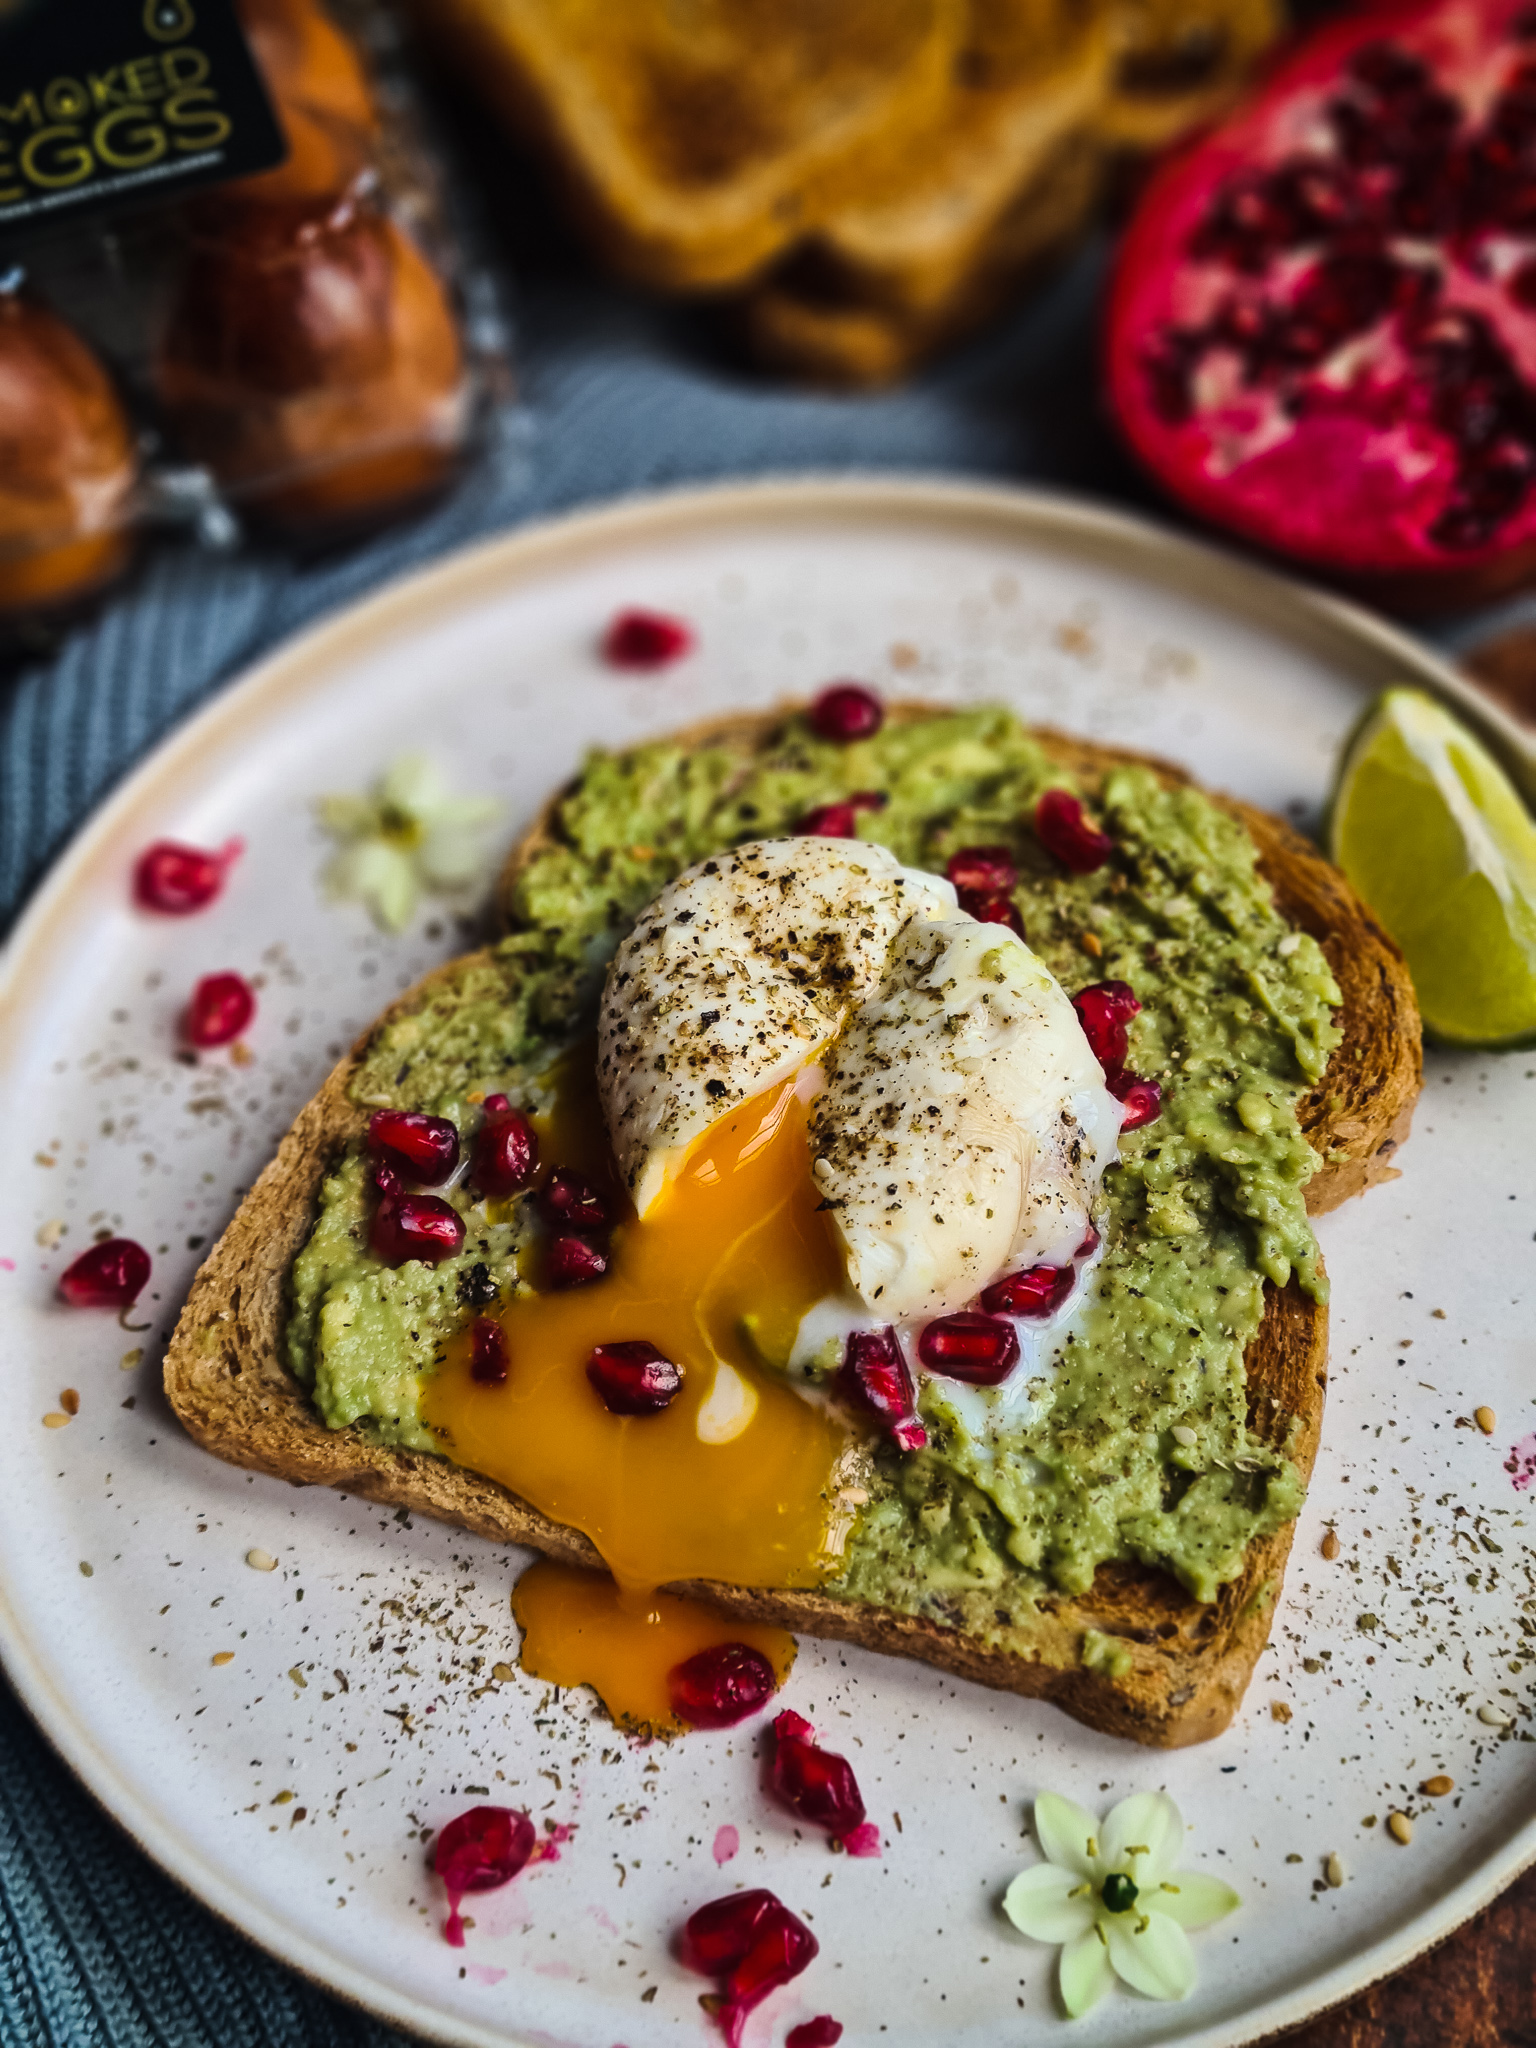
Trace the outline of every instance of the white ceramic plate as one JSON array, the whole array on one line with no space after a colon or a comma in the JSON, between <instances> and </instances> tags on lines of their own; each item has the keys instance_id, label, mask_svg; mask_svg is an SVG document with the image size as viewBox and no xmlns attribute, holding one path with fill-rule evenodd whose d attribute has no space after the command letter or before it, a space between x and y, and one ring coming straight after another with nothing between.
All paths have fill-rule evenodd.
<instances>
[{"instance_id":1,"label":"white ceramic plate","mask_svg":"<svg viewBox=\"0 0 1536 2048\"><path fill-rule=\"evenodd\" d=\"M389 941L318 894L317 794L362 788L397 753L426 745L458 786L502 799L506 842L593 743L619 743L728 707L767 705L846 673L941 700L1006 699L1028 717L1172 755L1214 785L1311 820L1343 736L1369 692L1407 676L1462 702L1512 761L1520 743L1420 649L1359 614L1126 519L1028 494L883 480L772 484L653 499L497 540L406 581L283 648L176 734L102 809L43 887L8 951L0 1016L0 1313L9 1423L0 1446L0 1641L11 1677L73 1768L164 1867L273 1954L405 2027L448 2041L639 2048L717 2039L668 1943L686 1913L739 1881L770 1885L815 1924L821 1959L750 2022L750 2045L828 2010L857 2044L996 2043L1060 2032L1052 1951L1012 1934L996 1907L1002 1886L1033 1854L1022 1828L1031 1795L1054 1787L1099 1810L1132 1789L1166 1786L1192 1823L1191 1859L1230 1876L1244 1910L1196 1940L1201 1981L1187 2005L1158 2006L1116 1989L1090 2023L1097 2043L1237 2043L1292 2024L1397 1966L1480 1907L1536 1853L1536 1491L1517 1492L1505 1463L1536 1426L1530 1365L1536 1055L1434 1057L1402 1178L1322 1224L1334 1284L1333 1371L1322 1453L1269 1650L1231 1732L1205 1748L1161 1755L1092 1734L1055 1712L899 1662L805 1642L786 1697L850 1754L889 1848L879 1863L835 1858L764 1805L751 1729L646 1749L619 1740L588 1699L490 1675L514 1651L507 1592L521 1560L451 1531L218 1465L183 1438L158 1392L158 1357L195 1264L334 1057L379 1008L457 943L450 918ZM419 1835L485 1795L576 1826L563 1857L476 1901L468 1948L449 1949ZM182 922L137 915L126 882L136 850L165 833L212 845L238 832L250 849L216 909ZM196 975L228 967L265 977L250 1066L176 1060L173 1022ZM56 1300L62 1265L106 1225L146 1241L157 1264L136 1332ZM615 608L636 601L682 612L699 627L699 654L655 680L605 670L593 642ZM42 1427L66 1386L81 1396L68 1428ZM1387 1837L1392 1809L1416 1815L1410 1847ZM1330 1850L1349 1872L1342 1890L1318 1889ZM1514 1719L1503 1737L1475 1716L1488 1702ZM1442 1771L1457 1790L1433 1802L1415 1788ZM242 1562L251 1545L281 1558L265 1576ZM739 1831L739 1854L717 1868L720 1829ZM1491 1439L1468 1419L1478 1403L1498 1412ZM1339 1561L1319 1557L1325 1523L1338 1529Z\"/></svg>"}]
</instances>

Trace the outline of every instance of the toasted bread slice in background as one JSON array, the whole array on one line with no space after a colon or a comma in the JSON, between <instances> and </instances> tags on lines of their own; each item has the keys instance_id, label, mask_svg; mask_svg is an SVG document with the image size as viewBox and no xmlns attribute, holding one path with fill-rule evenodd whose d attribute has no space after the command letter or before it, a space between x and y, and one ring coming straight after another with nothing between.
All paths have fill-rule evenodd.
<instances>
[{"instance_id":1,"label":"toasted bread slice in background","mask_svg":"<svg viewBox=\"0 0 1536 2048\"><path fill-rule=\"evenodd\" d=\"M200 1445L235 1464L303 1484L325 1484L440 1518L494 1541L521 1544L575 1564L600 1566L591 1543L496 1484L441 1458L383 1448L357 1427L331 1432L285 1365L289 1267L309 1235L325 1173L339 1150L364 1131L368 1113L348 1099L348 1086L376 1024L305 1108L197 1275L164 1362L165 1389L177 1415ZM1050 1699L1089 1726L1156 1746L1181 1746L1217 1735L1234 1713L1264 1643L1293 1535L1289 1526L1251 1545L1241 1574L1209 1605L1195 1601L1168 1574L1135 1565L1103 1565L1084 1597L1046 1596L1033 1623L995 1644L931 1620L805 1591L759 1591L709 1584L683 1587L736 1614L921 1660L997 1688ZM1301 1107L1302 1126L1323 1162L1307 1189L1308 1210L1323 1211L1392 1172L1390 1155L1406 1134L1421 1080L1418 1014L1402 959L1342 879L1311 846L1278 820L1233 800L1220 799L1252 834L1282 914L1318 939L1341 986L1343 1041ZM1251 1427L1310 1473L1322 1420L1327 1314L1294 1283L1266 1290L1265 1317L1245 1356ZM1183 770L1139 754L1037 731L1048 752L1092 789L1113 765L1141 761L1169 782L1190 783ZM683 743L755 750L781 722L777 713L710 721L678 736ZM505 909L523 865L560 833L557 796L508 859L499 897ZM417 1009L464 964L449 963L404 995L379 1023ZM1114 1645L1118 1676L1104 1658L1082 1661L1090 1631ZM940 707L891 706L891 717L918 717Z\"/></svg>"}]
</instances>

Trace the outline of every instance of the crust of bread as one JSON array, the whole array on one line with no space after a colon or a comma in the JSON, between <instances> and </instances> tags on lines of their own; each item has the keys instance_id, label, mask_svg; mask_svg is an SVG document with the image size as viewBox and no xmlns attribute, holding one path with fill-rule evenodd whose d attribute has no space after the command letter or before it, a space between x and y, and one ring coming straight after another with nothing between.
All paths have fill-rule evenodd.
<instances>
[{"instance_id":1,"label":"crust of bread","mask_svg":"<svg viewBox=\"0 0 1536 2048\"><path fill-rule=\"evenodd\" d=\"M384 1448L358 1427L328 1430L286 1365L287 1273L312 1228L325 1171L367 1120L346 1092L372 1028L305 1107L196 1276L164 1362L164 1385L174 1411L197 1442L226 1461L302 1485L319 1483L450 1522L494 1542L524 1545L566 1562L600 1569L592 1544L495 1483L438 1457ZM989 1686L1052 1701L1089 1726L1155 1746L1181 1746L1214 1737L1231 1721L1265 1641L1294 1532L1289 1526L1251 1546L1240 1575L1211 1603L1196 1602L1166 1573L1134 1565L1103 1565L1086 1595L1043 1597L1026 1637L999 1648L953 1625L811 1592L682 1585L741 1616L918 1659ZM1342 878L1308 843L1267 813L1218 798L1252 832L1282 913L1319 940L1341 985L1344 1041L1300 1109L1303 1129L1323 1161L1308 1190L1308 1209L1321 1212L1393 1173L1391 1154L1406 1135L1421 1077L1418 1013L1402 959ZM1326 1379L1327 1317L1295 1284L1266 1291L1265 1317L1245 1356L1251 1426L1310 1473L1319 1437ZM1041 731L1050 754L1092 784L1116 763L1143 762L1172 783L1192 780L1172 763ZM678 736L683 743L756 747L784 714L778 713L711 721ZM521 867L558 832L558 796L509 857L499 896L504 910ZM1087 1632L1111 1639L1130 1659L1120 1676L1082 1663ZM434 985L459 969L457 961L429 976L390 1008L389 1017L415 1009ZM889 714L912 719L939 707L910 703Z\"/></svg>"}]
</instances>

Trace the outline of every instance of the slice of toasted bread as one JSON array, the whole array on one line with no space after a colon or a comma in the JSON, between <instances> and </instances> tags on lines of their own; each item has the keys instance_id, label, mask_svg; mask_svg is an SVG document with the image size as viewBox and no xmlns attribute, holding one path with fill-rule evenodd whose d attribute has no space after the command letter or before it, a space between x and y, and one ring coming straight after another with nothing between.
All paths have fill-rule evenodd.
<instances>
[{"instance_id":1,"label":"slice of toasted bread","mask_svg":"<svg viewBox=\"0 0 1536 2048\"><path fill-rule=\"evenodd\" d=\"M306 1107L197 1275L164 1363L166 1393L180 1419L202 1446L233 1463L302 1484L321 1483L438 1517L495 1541L523 1544L574 1564L599 1565L586 1537L549 1519L497 1484L437 1457L384 1449L357 1428L329 1431L286 1366L287 1272L311 1229L326 1168L367 1119L347 1091L370 1031ZM1157 1746L1178 1746L1212 1737L1230 1721L1264 1643L1293 1532L1289 1526L1251 1546L1241 1574L1209 1605L1196 1602L1166 1574L1134 1565L1103 1565L1087 1595L1045 1597L1031 1625L996 1643L926 1619L809 1592L759 1591L713 1585L687 1587L734 1613L923 1660L991 1686L1050 1699L1091 1726ZM1323 1162L1307 1191L1309 1209L1327 1209L1390 1170L1385 1163L1406 1132L1420 1080L1418 1015L1402 960L1341 878L1308 843L1266 814L1223 799L1252 835L1282 914L1318 938L1341 985L1344 1041L1302 1107L1303 1126ZM1310 1471L1317 1444L1325 1385L1326 1313L1295 1285L1266 1290L1265 1317L1245 1356L1251 1427ZM1147 758L1042 731L1047 751L1092 788L1113 765ZM713 721L679 737L686 743L739 749L745 759L779 723L770 715ZM557 797L509 859L500 897L508 905L521 867L560 833ZM417 985L381 1021L417 1008L464 964L455 961ZM1117 1655L1083 1663L1088 1634L1112 1639ZM1182 770L1156 760L1145 763L1170 782L1189 782ZM933 706L894 706L893 717L921 717Z\"/></svg>"}]
</instances>

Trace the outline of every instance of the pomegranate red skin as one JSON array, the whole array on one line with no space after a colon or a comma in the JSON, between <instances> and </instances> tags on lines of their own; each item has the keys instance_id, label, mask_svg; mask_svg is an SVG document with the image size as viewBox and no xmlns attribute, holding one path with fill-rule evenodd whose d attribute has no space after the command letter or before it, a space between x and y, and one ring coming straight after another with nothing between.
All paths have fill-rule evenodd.
<instances>
[{"instance_id":1,"label":"pomegranate red skin","mask_svg":"<svg viewBox=\"0 0 1536 2048\"><path fill-rule=\"evenodd\" d=\"M451 1121L417 1111L377 1110L369 1120L368 1141L370 1150L399 1173L420 1185L437 1186L449 1178L458 1162L460 1149L458 1131Z\"/></svg>"},{"instance_id":2,"label":"pomegranate red skin","mask_svg":"<svg viewBox=\"0 0 1536 2048\"><path fill-rule=\"evenodd\" d=\"M501 1807L483 1806L468 1810L447 1823L437 1837L433 1865L449 1896L449 1913L444 1932L449 1945L464 1947L464 1929L458 1906L465 1895L500 1888L517 1875L534 1856L537 1844L536 1829L527 1813Z\"/></svg>"},{"instance_id":3,"label":"pomegranate red skin","mask_svg":"<svg viewBox=\"0 0 1536 2048\"><path fill-rule=\"evenodd\" d=\"M157 841L145 850L134 867L133 894L139 907L168 915L190 915L207 907L221 894L231 867L244 851L244 841L233 837L217 853L170 841Z\"/></svg>"},{"instance_id":4,"label":"pomegranate red skin","mask_svg":"<svg viewBox=\"0 0 1536 2048\"><path fill-rule=\"evenodd\" d=\"M1018 1334L1011 1322L968 1310L939 1319L925 1326L918 1341L919 1356L929 1371L970 1384L987 1386L1002 1384L1021 1355Z\"/></svg>"},{"instance_id":5,"label":"pomegranate red skin","mask_svg":"<svg viewBox=\"0 0 1536 2048\"><path fill-rule=\"evenodd\" d=\"M1048 789L1037 801L1034 818L1036 833L1045 849L1074 875L1084 875L1095 872L1107 863L1114 850L1114 840L1087 822L1081 801L1063 789Z\"/></svg>"},{"instance_id":6,"label":"pomegranate red skin","mask_svg":"<svg viewBox=\"0 0 1536 2048\"><path fill-rule=\"evenodd\" d=\"M946 866L946 876L963 898L967 893L982 896L1010 894L1018 884L1018 871L1010 849L1000 845L976 845L960 849L950 856Z\"/></svg>"},{"instance_id":7,"label":"pomegranate red skin","mask_svg":"<svg viewBox=\"0 0 1536 2048\"><path fill-rule=\"evenodd\" d=\"M844 2032L843 2025L829 2015L820 2015L791 2029L786 2037L785 2048L836 2048Z\"/></svg>"},{"instance_id":8,"label":"pomegranate red skin","mask_svg":"<svg viewBox=\"0 0 1536 2048\"><path fill-rule=\"evenodd\" d=\"M775 1749L768 1785L776 1797L799 1818L820 1827L836 1840L850 1835L865 1823L866 1809L852 1767L844 1757L828 1751L815 1742L812 1726L793 1711L780 1712L774 1723Z\"/></svg>"},{"instance_id":9,"label":"pomegranate red skin","mask_svg":"<svg viewBox=\"0 0 1536 2048\"><path fill-rule=\"evenodd\" d=\"M132 1305L147 1284L151 1270L150 1254L135 1241L124 1238L112 1238L90 1246L72 1262L59 1279L59 1293L70 1306L120 1308Z\"/></svg>"},{"instance_id":10,"label":"pomegranate red skin","mask_svg":"<svg viewBox=\"0 0 1536 2048\"><path fill-rule=\"evenodd\" d=\"M1071 1291L1075 1278L1075 1268L1040 1265L1028 1270L1007 1276L988 1287L981 1296L982 1308L991 1316L1008 1315L1031 1318L1049 1316L1064 1303Z\"/></svg>"},{"instance_id":11,"label":"pomegranate red skin","mask_svg":"<svg viewBox=\"0 0 1536 2048\"><path fill-rule=\"evenodd\" d=\"M673 663L692 651L695 635L687 623L675 617L638 608L620 611L611 622L604 636L602 650L605 659L613 666L631 670L653 670Z\"/></svg>"},{"instance_id":12,"label":"pomegranate red skin","mask_svg":"<svg viewBox=\"0 0 1536 2048\"><path fill-rule=\"evenodd\" d=\"M202 977L196 984L183 1021L183 1032L189 1044L200 1049L220 1048L238 1039L254 1018L256 1007L255 995L247 982L237 974L229 972Z\"/></svg>"},{"instance_id":13,"label":"pomegranate red skin","mask_svg":"<svg viewBox=\"0 0 1536 2048\"><path fill-rule=\"evenodd\" d=\"M678 1367L646 1340L628 1340L595 1346L587 1361L587 1378L609 1412L623 1416L646 1416L664 1412L682 1389L682 1375Z\"/></svg>"},{"instance_id":14,"label":"pomegranate red skin","mask_svg":"<svg viewBox=\"0 0 1536 2048\"><path fill-rule=\"evenodd\" d=\"M509 1364L506 1337L500 1325L490 1317L479 1317L474 1322L471 1332L471 1377L477 1384L490 1385L504 1384L508 1378Z\"/></svg>"},{"instance_id":15,"label":"pomegranate red skin","mask_svg":"<svg viewBox=\"0 0 1536 2048\"><path fill-rule=\"evenodd\" d=\"M609 1256L604 1246L585 1236L575 1233L561 1233L550 1240L545 1257L545 1278L549 1287L561 1291L589 1284L606 1276L609 1266Z\"/></svg>"},{"instance_id":16,"label":"pomegranate red skin","mask_svg":"<svg viewBox=\"0 0 1536 2048\"><path fill-rule=\"evenodd\" d=\"M1536 501L1528 433L1509 458L1492 448L1486 488L1521 501L1474 545L1445 546L1433 531L1458 505L1460 382L1436 367L1436 343L1425 337L1413 367L1414 335L1447 311L1490 319L1504 359L1520 366L1527 416L1536 370L1536 316L1513 270L1502 289L1487 249L1530 201L1531 160L1499 162L1521 124L1511 107L1499 116L1498 93L1531 55L1528 0L1378 0L1312 32L1231 119L1166 164L1150 183L1122 242L1105 321L1105 374L1110 406L1132 448L1170 495L1220 530L1273 550L1383 605L1412 615L1469 604L1523 585L1536 573ZM1232 456L1259 418L1250 389L1234 378L1226 403L1182 417L1146 364L1165 334L1224 327L1264 339L1274 333L1272 275L1262 258L1221 262L1218 199L1257 225L1249 249L1279 235L1278 258L1301 273L1290 305L1339 303L1336 266L1353 259L1360 318L1392 287L1380 350L1351 325L1342 339L1358 354L1342 384L1302 374L1292 423L1241 461ZM1429 64L1428 98L1410 119L1344 85L1357 54L1383 42ZM1436 122L1434 95L1448 91L1464 111L1444 163L1421 151ZM1401 214L1403 240L1420 248L1412 263L1382 230L1386 207ZM1358 283L1383 253L1407 278ZM1433 243L1438 282L1424 278L1424 244ZM1168 367L1179 390L1188 382L1176 348ZM1331 125L1328 107L1354 100L1353 114ZM1338 151L1318 152L1315 141L1333 125ZM1309 270L1298 218L1320 253ZM1478 454L1483 430L1474 420L1468 445ZM1321 175L1298 175L1322 153ZM1286 201L1285 179L1308 196ZM1485 123L1464 113L1474 97Z\"/></svg>"},{"instance_id":17,"label":"pomegranate red skin","mask_svg":"<svg viewBox=\"0 0 1536 2048\"><path fill-rule=\"evenodd\" d=\"M836 1384L837 1394L852 1407L867 1409L887 1423L899 1448L909 1452L926 1446L926 1430L915 1413L915 1392L912 1377L891 1326L871 1332L851 1332L847 1341L844 1360Z\"/></svg>"},{"instance_id":18,"label":"pomegranate red skin","mask_svg":"<svg viewBox=\"0 0 1536 2048\"><path fill-rule=\"evenodd\" d=\"M382 1161L375 1169L374 1177L380 1196L374 1215L369 1238L371 1252L383 1263L393 1268L412 1260L434 1265L458 1253L465 1234L465 1222L449 1203L436 1196L405 1194L397 1173Z\"/></svg>"},{"instance_id":19,"label":"pomegranate red skin","mask_svg":"<svg viewBox=\"0 0 1536 2048\"><path fill-rule=\"evenodd\" d=\"M472 1178L483 1195L504 1199L527 1185L538 1164L538 1138L526 1115L512 1104L504 1093L487 1096L484 1106L484 1120L476 1136L472 1160Z\"/></svg>"},{"instance_id":20,"label":"pomegranate red skin","mask_svg":"<svg viewBox=\"0 0 1536 2048\"><path fill-rule=\"evenodd\" d=\"M1130 986L1122 981L1106 981L1083 988L1071 1000L1091 1049L1110 1082L1122 1072L1128 1052L1128 1024L1142 1009Z\"/></svg>"},{"instance_id":21,"label":"pomegranate red skin","mask_svg":"<svg viewBox=\"0 0 1536 2048\"><path fill-rule=\"evenodd\" d=\"M592 1183L570 1169L556 1168L542 1190L540 1200L548 1221L556 1228L571 1230L593 1230L605 1228L610 1220L609 1204L602 1194Z\"/></svg>"},{"instance_id":22,"label":"pomegranate red skin","mask_svg":"<svg viewBox=\"0 0 1536 2048\"><path fill-rule=\"evenodd\" d=\"M846 681L830 685L817 696L809 710L810 723L817 734L826 739L845 743L872 737L882 728L885 715L883 704L877 695L865 685Z\"/></svg>"},{"instance_id":23,"label":"pomegranate red skin","mask_svg":"<svg viewBox=\"0 0 1536 2048\"><path fill-rule=\"evenodd\" d=\"M728 1643L707 1648L674 1667L668 1675L669 1698L676 1717L692 1727L712 1729L734 1726L760 1710L776 1692L778 1681L766 1656L744 1643Z\"/></svg>"}]
</instances>

